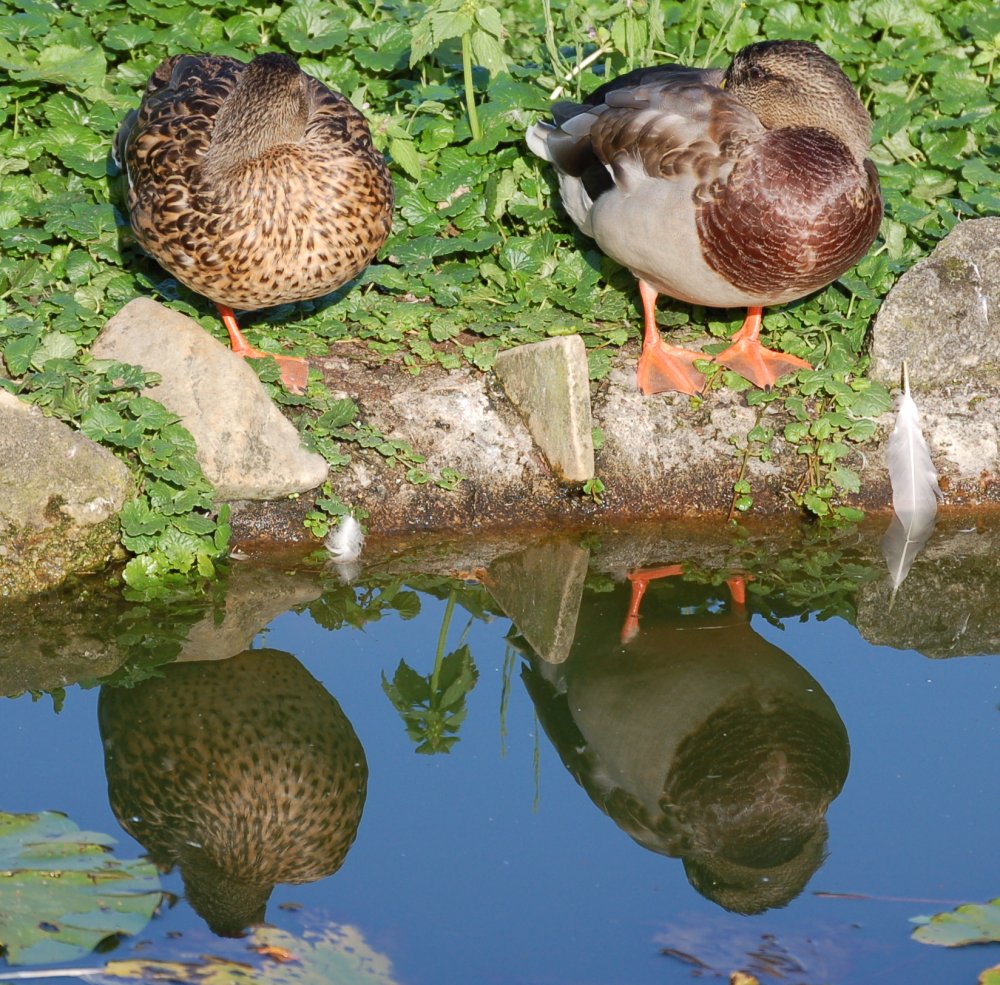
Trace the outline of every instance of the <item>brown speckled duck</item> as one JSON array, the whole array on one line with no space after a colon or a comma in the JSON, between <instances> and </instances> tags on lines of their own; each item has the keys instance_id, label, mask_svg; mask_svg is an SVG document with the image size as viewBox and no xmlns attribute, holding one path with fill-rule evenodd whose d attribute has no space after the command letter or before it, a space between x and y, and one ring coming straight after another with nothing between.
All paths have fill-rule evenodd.
<instances>
[{"instance_id":1,"label":"brown speckled duck","mask_svg":"<svg viewBox=\"0 0 1000 985\"><path fill-rule=\"evenodd\" d=\"M373 147L367 122L348 100L305 73L287 56L269 52L245 64L225 56L179 54L163 61L151 76L139 109L128 114L115 139L115 158L128 172L128 211L137 242L180 282L216 303L236 353L246 356L270 355L251 348L239 330L233 308L252 310L324 296L360 273L369 264L390 233L394 192L383 158ZM279 356L283 380L289 388L301 393L308 377L306 360Z\"/></svg>"},{"instance_id":2,"label":"brown speckled duck","mask_svg":"<svg viewBox=\"0 0 1000 985\"><path fill-rule=\"evenodd\" d=\"M769 40L744 47L725 71L668 66L633 71L598 88L581 104L556 104L553 124L538 123L528 131L529 147L557 168L562 200L570 217L605 253L633 272L639 282L646 331L636 379L645 395L668 390L699 393L705 381L692 362L708 356L662 343L655 321L655 301L660 293L694 304L716 307L746 306L748 316L727 349L713 358L763 388L787 373L810 365L800 358L764 348L759 341L762 308L800 298L832 282L863 257L879 230L883 204L876 169L868 157L872 120L838 64L810 42Z\"/></svg>"}]
</instances>

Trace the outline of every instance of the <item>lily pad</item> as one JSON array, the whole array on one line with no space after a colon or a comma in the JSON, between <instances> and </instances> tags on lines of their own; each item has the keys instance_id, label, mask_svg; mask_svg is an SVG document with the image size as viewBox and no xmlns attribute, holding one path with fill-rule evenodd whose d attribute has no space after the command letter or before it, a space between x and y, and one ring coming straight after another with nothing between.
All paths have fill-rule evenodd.
<instances>
[{"instance_id":1,"label":"lily pad","mask_svg":"<svg viewBox=\"0 0 1000 985\"><path fill-rule=\"evenodd\" d=\"M133 960L108 962L101 975L91 978L98 983L113 983L121 981L168 982L178 985L238 985L243 982L258 985L395 985L389 959L371 949L358 929L347 925L330 924L318 931L308 931L300 937L277 928L260 927L244 940L253 956L241 961L209 955L195 962L181 961Z\"/></svg>"},{"instance_id":2,"label":"lily pad","mask_svg":"<svg viewBox=\"0 0 1000 985\"><path fill-rule=\"evenodd\" d=\"M27 965L72 960L88 953L109 936L138 933L148 922L162 897L156 867L143 860L118 860L110 854L114 839L104 834L81 831L70 819L61 813L15 814L0 812L0 945L9 964Z\"/></svg>"},{"instance_id":3,"label":"lily pad","mask_svg":"<svg viewBox=\"0 0 1000 985\"><path fill-rule=\"evenodd\" d=\"M934 915L915 930L912 936L921 943L950 947L981 943L1000 943L1000 897L984 904L967 904L958 907L954 910Z\"/></svg>"}]
</instances>

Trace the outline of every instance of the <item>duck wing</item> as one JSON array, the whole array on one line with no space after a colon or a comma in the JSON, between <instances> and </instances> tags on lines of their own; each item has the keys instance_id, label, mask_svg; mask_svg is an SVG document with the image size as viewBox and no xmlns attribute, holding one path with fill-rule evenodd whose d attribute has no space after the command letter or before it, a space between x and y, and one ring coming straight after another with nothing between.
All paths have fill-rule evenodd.
<instances>
[{"instance_id":1,"label":"duck wing","mask_svg":"<svg viewBox=\"0 0 1000 985\"><path fill-rule=\"evenodd\" d=\"M528 145L537 155L552 162L559 173L561 196L571 217L584 232L593 237L591 211L596 200L613 189L629 194L639 178L682 180L677 192L689 200L694 187L708 186L726 174L747 139L764 129L753 113L719 87L724 72L676 66L637 69L603 85L580 104L560 103L553 106L553 124L538 123L528 134Z\"/></svg>"},{"instance_id":2,"label":"duck wing","mask_svg":"<svg viewBox=\"0 0 1000 985\"><path fill-rule=\"evenodd\" d=\"M174 55L162 61L151 75L139 107L127 114L114 139L113 154L116 163L127 170L130 185L137 185L150 166L157 166L161 160L156 150L175 156L181 147L187 155L200 156L208 148L216 115L228 96L234 90L245 64L229 57L209 55Z\"/></svg>"}]
</instances>

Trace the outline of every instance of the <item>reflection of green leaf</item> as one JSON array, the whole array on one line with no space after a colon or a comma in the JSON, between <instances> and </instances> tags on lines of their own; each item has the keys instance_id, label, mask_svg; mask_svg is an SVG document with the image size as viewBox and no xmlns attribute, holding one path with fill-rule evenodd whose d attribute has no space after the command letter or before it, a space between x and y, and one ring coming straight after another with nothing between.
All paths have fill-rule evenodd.
<instances>
[{"instance_id":1,"label":"reflection of green leaf","mask_svg":"<svg viewBox=\"0 0 1000 985\"><path fill-rule=\"evenodd\" d=\"M34 964L69 960L91 952L103 939L116 934L136 934L147 924L160 900L160 889L155 867L146 861L119 861L109 854L114 838L81 830L64 815L53 812L17 815L0 812L0 943L10 964Z\"/></svg>"},{"instance_id":2,"label":"reflection of green leaf","mask_svg":"<svg viewBox=\"0 0 1000 985\"><path fill-rule=\"evenodd\" d=\"M417 744L416 752L427 754L446 752L458 741L457 733L466 715L465 699L477 682L478 674L468 646L463 644L450 654L444 655L444 647L457 596L453 589L449 594L440 632L434 667L429 677L423 677L401 660L391 682L382 674L382 688L402 718L408 735Z\"/></svg>"},{"instance_id":3,"label":"reflection of green leaf","mask_svg":"<svg viewBox=\"0 0 1000 985\"><path fill-rule=\"evenodd\" d=\"M923 943L951 947L971 944L1000 942L1000 897L984 904L970 904L959 906L955 910L934 915L914 931L913 938Z\"/></svg>"}]
</instances>

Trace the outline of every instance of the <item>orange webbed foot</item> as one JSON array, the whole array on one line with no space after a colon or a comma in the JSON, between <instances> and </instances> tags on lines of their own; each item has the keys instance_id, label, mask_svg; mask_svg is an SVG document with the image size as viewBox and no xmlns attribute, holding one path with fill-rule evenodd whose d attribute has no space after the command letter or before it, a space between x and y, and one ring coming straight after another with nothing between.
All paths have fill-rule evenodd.
<instances>
[{"instance_id":1,"label":"orange webbed foot","mask_svg":"<svg viewBox=\"0 0 1000 985\"><path fill-rule=\"evenodd\" d=\"M714 360L743 377L758 387L765 388L773 387L780 378L790 373L813 368L809 362L792 355L765 348L759 342L742 339L714 357Z\"/></svg>"},{"instance_id":2,"label":"orange webbed foot","mask_svg":"<svg viewBox=\"0 0 1000 985\"><path fill-rule=\"evenodd\" d=\"M709 359L707 355L663 343L655 319L655 310L657 291L640 278L638 282L644 317L644 336L643 345L637 368L637 385L644 395L673 391L694 395L701 393L705 385L705 376L693 367L695 359Z\"/></svg>"},{"instance_id":3,"label":"orange webbed foot","mask_svg":"<svg viewBox=\"0 0 1000 985\"><path fill-rule=\"evenodd\" d=\"M270 357L275 359L280 368L282 384L289 392L299 395L304 394L307 386L309 365L307 360L299 357L280 356L257 350L250 353L244 353L244 355L251 358Z\"/></svg>"},{"instance_id":4,"label":"orange webbed foot","mask_svg":"<svg viewBox=\"0 0 1000 985\"><path fill-rule=\"evenodd\" d=\"M790 373L813 368L810 363L796 356L768 349L759 342L762 314L762 308L751 307L743 324L733 338L730 346L713 357L716 362L737 373L760 388L773 387L780 378Z\"/></svg>"},{"instance_id":5,"label":"orange webbed foot","mask_svg":"<svg viewBox=\"0 0 1000 985\"><path fill-rule=\"evenodd\" d=\"M278 364L281 374L282 383L289 392L299 395L304 394L308 380L308 362L305 358L278 355L253 348L248 342L240 330L232 309L222 305L217 305L221 319L229 335L233 353L247 358L273 358Z\"/></svg>"},{"instance_id":6,"label":"orange webbed foot","mask_svg":"<svg viewBox=\"0 0 1000 985\"><path fill-rule=\"evenodd\" d=\"M651 345L644 345L637 367L637 384L644 395L675 391L691 395L701 394L705 386L705 376L693 366L695 359L709 359L706 354L688 350L661 342Z\"/></svg>"}]
</instances>

